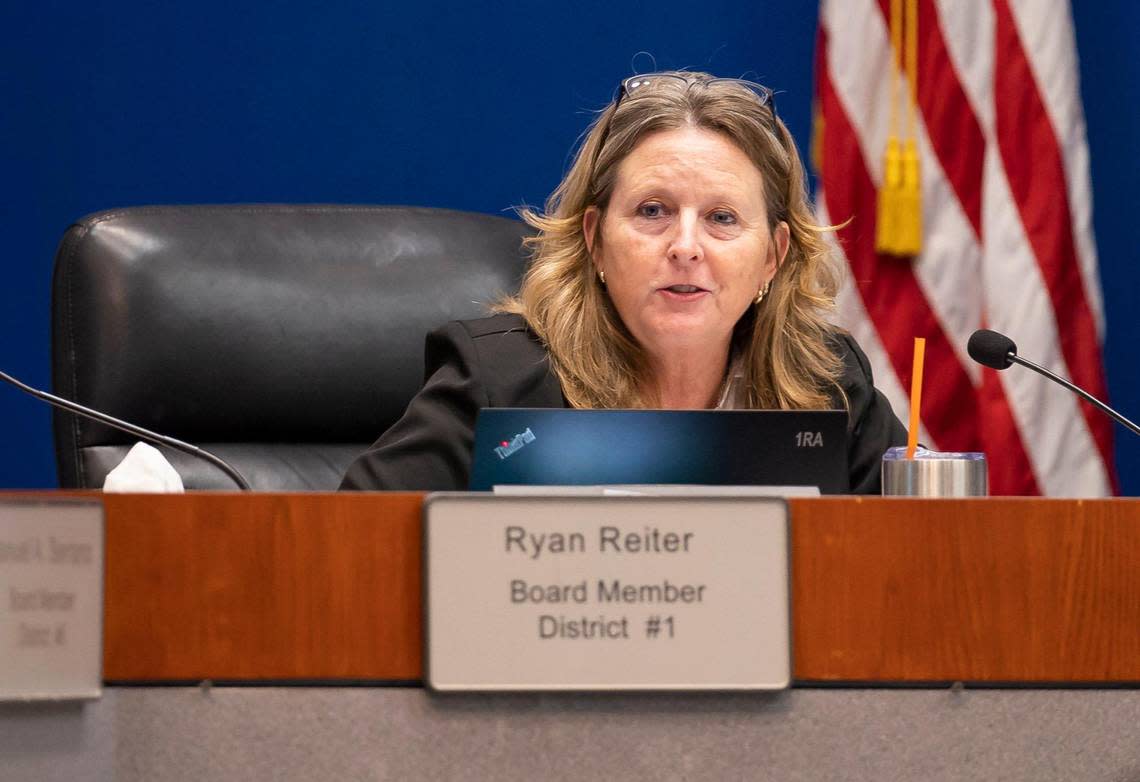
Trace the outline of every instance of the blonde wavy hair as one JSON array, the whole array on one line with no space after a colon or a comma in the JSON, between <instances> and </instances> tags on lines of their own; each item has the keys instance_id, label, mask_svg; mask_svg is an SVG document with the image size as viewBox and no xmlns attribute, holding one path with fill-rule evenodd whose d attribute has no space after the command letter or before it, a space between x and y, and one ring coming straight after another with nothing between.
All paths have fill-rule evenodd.
<instances>
[{"instance_id":1,"label":"blonde wavy hair","mask_svg":"<svg viewBox=\"0 0 1140 782\"><path fill-rule=\"evenodd\" d=\"M832 407L834 397L847 401L838 383L843 363L829 345L835 330L824 318L833 309L838 280L823 234L831 228L817 225L808 204L803 166L791 135L770 106L745 84L697 72L672 72L645 77L633 93L619 95L590 125L565 177L547 201L543 214L524 208L520 216L538 232L526 242L533 256L518 294L499 303L495 310L520 314L549 349L553 369L571 406L583 408L633 408L654 406L644 389L649 365L645 352L627 329L595 273L584 234L583 215L593 205L604 215L614 188L619 165L650 133L695 126L725 135L747 155L761 173L770 232L783 220L790 230L789 248L761 304L750 307L735 326L732 349L741 364L743 386L738 397L749 408L816 409Z\"/></svg>"}]
</instances>

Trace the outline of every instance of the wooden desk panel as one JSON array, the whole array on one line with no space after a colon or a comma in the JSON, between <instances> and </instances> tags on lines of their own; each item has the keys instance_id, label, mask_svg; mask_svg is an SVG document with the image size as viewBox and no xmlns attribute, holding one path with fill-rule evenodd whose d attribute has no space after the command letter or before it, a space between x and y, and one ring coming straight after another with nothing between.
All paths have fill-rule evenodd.
<instances>
[{"instance_id":1,"label":"wooden desk panel","mask_svg":"<svg viewBox=\"0 0 1140 782\"><path fill-rule=\"evenodd\" d=\"M1140 501L1005 499L951 501L866 498L792 500L794 673L799 680L838 681L1140 682ZM108 681L307 679L418 680L421 676L421 494L195 494L170 496L107 495L107 575L104 672Z\"/></svg>"},{"instance_id":2,"label":"wooden desk panel","mask_svg":"<svg viewBox=\"0 0 1140 782\"><path fill-rule=\"evenodd\" d=\"M421 674L421 495L250 494L206 493L164 496L106 495L107 543L104 674L107 680L296 679L420 679Z\"/></svg>"},{"instance_id":3,"label":"wooden desk panel","mask_svg":"<svg viewBox=\"0 0 1140 782\"><path fill-rule=\"evenodd\" d=\"M1140 682L1140 500L1075 501L1007 498L952 501L868 498L793 501L793 594L795 677L802 680L931 681Z\"/></svg>"}]
</instances>

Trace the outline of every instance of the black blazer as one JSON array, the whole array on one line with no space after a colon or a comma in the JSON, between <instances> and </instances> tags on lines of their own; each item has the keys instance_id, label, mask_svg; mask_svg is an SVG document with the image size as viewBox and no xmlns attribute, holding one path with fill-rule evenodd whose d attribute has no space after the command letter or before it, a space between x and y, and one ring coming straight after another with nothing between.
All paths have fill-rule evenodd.
<instances>
[{"instance_id":1,"label":"black blazer","mask_svg":"<svg viewBox=\"0 0 1140 782\"><path fill-rule=\"evenodd\" d=\"M550 370L548 352L519 315L499 315L478 320L450 322L427 336L425 351L425 383L402 417L350 466L340 488L363 490L466 490L468 483L472 456L475 418L480 407L568 407L559 382ZM846 366L841 382L850 406L848 458L852 493L878 493L880 489L880 459L887 447L905 444L906 433L884 396L874 388L868 360L849 334L836 332L837 348ZM834 407L843 408L838 398Z\"/></svg>"}]
</instances>

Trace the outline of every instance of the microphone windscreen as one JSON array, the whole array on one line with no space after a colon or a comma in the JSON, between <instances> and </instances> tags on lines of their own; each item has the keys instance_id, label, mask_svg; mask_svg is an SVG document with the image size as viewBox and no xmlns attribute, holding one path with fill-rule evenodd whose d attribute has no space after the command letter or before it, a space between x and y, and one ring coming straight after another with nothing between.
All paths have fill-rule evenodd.
<instances>
[{"instance_id":1,"label":"microphone windscreen","mask_svg":"<svg viewBox=\"0 0 1140 782\"><path fill-rule=\"evenodd\" d=\"M1008 337L1000 333L990 330L982 329L974 332L968 341L967 350L970 357L980 364L999 370L1003 370L1011 365L1009 353L1017 354L1016 344Z\"/></svg>"}]
</instances>

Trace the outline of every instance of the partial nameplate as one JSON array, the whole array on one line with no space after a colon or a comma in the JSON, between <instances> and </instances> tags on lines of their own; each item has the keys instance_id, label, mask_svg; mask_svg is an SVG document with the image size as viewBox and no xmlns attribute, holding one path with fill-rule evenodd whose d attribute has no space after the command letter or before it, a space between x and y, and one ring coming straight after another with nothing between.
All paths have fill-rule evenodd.
<instances>
[{"instance_id":1,"label":"partial nameplate","mask_svg":"<svg viewBox=\"0 0 1140 782\"><path fill-rule=\"evenodd\" d=\"M76 699L99 698L101 690L104 547L104 516L101 502L69 500L24 500L0 499L0 700Z\"/></svg>"},{"instance_id":2,"label":"partial nameplate","mask_svg":"<svg viewBox=\"0 0 1140 782\"><path fill-rule=\"evenodd\" d=\"M435 494L425 500L425 669L427 685L439 691L548 690L766 690L787 688L790 680L788 513L784 500L765 497L660 497L626 496L496 497L485 494Z\"/></svg>"}]
</instances>

